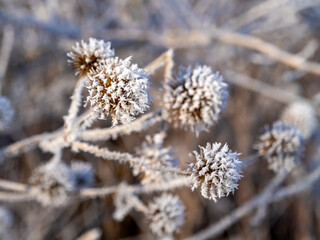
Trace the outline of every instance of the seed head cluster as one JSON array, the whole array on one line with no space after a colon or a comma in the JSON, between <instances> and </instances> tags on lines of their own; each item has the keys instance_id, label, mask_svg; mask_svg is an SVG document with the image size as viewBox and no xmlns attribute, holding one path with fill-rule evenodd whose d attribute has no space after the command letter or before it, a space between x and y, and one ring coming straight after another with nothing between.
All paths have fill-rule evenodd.
<instances>
[{"instance_id":1,"label":"seed head cluster","mask_svg":"<svg viewBox=\"0 0 320 240\"><path fill-rule=\"evenodd\" d=\"M166 111L168 121L176 127L181 127L192 130L198 135L201 131L206 130L216 122L218 121L220 114L226 107L228 98L227 85L224 81L222 76L218 73L214 73L210 67L206 66L196 66L194 69L190 68L180 67L180 71L171 78L165 87L163 99L163 104Z\"/></svg>"},{"instance_id":2,"label":"seed head cluster","mask_svg":"<svg viewBox=\"0 0 320 240\"><path fill-rule=\"evenodd\" d=\"M200 147L200 152L194 151L190 156L192 163L190 163L188 171L191 173L189 178L191 185L192 190L201 187L201 193L203 197L217 201L217 199L222 197L227 196L237 188L238 184L238 180L242 177L241 172L242 172L240 167L241 163L238 157L240 154L231 151L226 144L221 148L221 143L216 143L212 144L208 143L206 147Z\"/></svg>"},{"instance_id":3,"label":"seed head cluster","mask_svg":"<svg viewBox=\"0 0 320 240\"><path fill-rule=\"evenodd\" d=\"M294 125L287 124L283 122L279 121L274 123L271 127L267 126L265 128L264 133L260 136L259 140L255 146L261 156L267 160L269 165L269 168L276 172L279 172L284 170L289 171L293 169L300 161L301 156L302 156L304 140L298 128Z\"/></svg>"},{"instance_id":4,"label":"seed head cluster","mask_svg":"<svg viewBox=\"0 0 320 240\"><path fill-rule=\"evenodd\" d=\"M74 64L75 69L77 74L81 76L85 76L90 70L98 67L99 63L105 59L109 58L114 57L114 51L111 47L111 42L106 42L102 40L98 40L93 38L90 38L88 43L81 40L81 44L77 42L75 46L72 47L73 51L72 51L67 54L70 58L69 62Z\"/></svg>"},{"instance_id":5,"label":"seed head cluster","mask_svg":"<svg viewBox=\"0 0 320 240\"><path fill-rule=\"evenodd\" d=\"M181 200L176 196L169 194L164 193L148 205L149 213L148 217L151 221L150 226L151 231L160 239L173 239L173 235L178 232L180 227L184 224L185 211L184 206Z\"/></svg>"},{"instance_id":6,"label":"seed head cluster","mask_svg":"<svg viewBox=\"0 0 320 240\"><path fill-rule=\"evenodd\" d=\"M149 95L147 91L149 87L149 78L143 69L139 68L136 64L131 64L131 57L124 60L117 58L110 58L105 60L95 69L90 71L87 81L85 85L88 90L89 94L86 101L86 105L90 105L99 115L99 119L105 119L111 114L113 125L117 124L120 122L126 124L133 120L135 115L142 113L148 109Z\"/></svg>"}]
</instances>

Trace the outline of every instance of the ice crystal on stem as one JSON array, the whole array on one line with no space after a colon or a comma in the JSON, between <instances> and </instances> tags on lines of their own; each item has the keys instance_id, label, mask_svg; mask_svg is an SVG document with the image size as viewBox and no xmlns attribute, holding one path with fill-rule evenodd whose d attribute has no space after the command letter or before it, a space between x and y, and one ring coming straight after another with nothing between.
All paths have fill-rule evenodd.
<instances>
[{"instance_id":1,"label":"ice crystal on stem","mask_svg":"<svg viewBox=\"0 0 320 240\"><path fill-rule=\"evenodd\" d=\"M208 143L206 147L200 146L200 152L194 151L190 156L193 162L189 164L189 169L188 169L191 173L190 177L190 181L192 190L193 190L201 186L201 193L203 197L217 201L217 199L222 197L227 196L232 192L238 187L238 180L242 177L241 172L242 172L240 167L241 163L238 157L240 154L231 151L226 144L221 148L221 143L216 143L212 144Z\"/></svg>"},{"instance_id":2,"label":"ice crystal on stem","mask_svg":"<svg viewBox=\"0 0 320 240\"><path fill-rule=\"evenodd\" d=\"M77 41L76 46L72 46L73 50L67 54L70 58L69 62L74 64L76 70L76 74L79 74L80 76L84 76L92 69L96 69L99 64L102 60L109 58L114 57L114 51L111 47L111 42L105 42L102 40L98 40L90 37L88 44L82 40L80 45Z\"/></svg>"},{"instance_id":3,"label":"ice crystal on stem","mask_svg":"<svg viewBox=\"0 0 320 240\"><path fill-rule=\"evenodd\" d=\"M227 85L224 81L222 76L218 73L214 73L210 67L206 66L198 66L193 69L189 66L188 68L180 67L180 71L166 84L163 99L163 104L167 114L167 120L176 127L182 127L186 129L190 128L193 131L198 135L201 131L206 130L216 122L218 121L220 114L226 107L228 98Z\"/></svg>"},{"instance_id":4,"label":"ice crystal on stem","mask_svg":"<svg viewBox=\"0 0 320 240\"><path fill-rule=\"evenodd\" d=\"M293 169L296 165L300 163L300 159L302 155L304 141L300 131L295 125L291 125L280 121L273 123L272 127L266 126L264 132L260 137L259 140L255 146L261 156L267 160L269 165L269 168L276 172L279 172L284 170L289 171Z\"/></svg>"},{"instance_id":5,"label":"ice crystal on stem","mask_svg":"<svg viewBox=\"0 0 320 240\"><path fill-rule=\"evenodd\" d=\"M91 187L94 183L94 171L91 164L84 162L76 161L72 161L70 167L72 172L74 176L75 182L75 186L78 188L86 188Z\"/></svg>"},{"instance_id":6,"label":"ice crystal on stem","mask_svg":"<svg viewBox=\"0 0 320 240\"><path fill-rule=\"evenodd\" d=\"M31 193L35 199L45 206L59 207L67 204L70 198L70 194L76 189L75 181L75 177L73 173L69 167L61 162L55 161L51 161L44 165L37 168L33 173L29 181L31 186Z\"/></svg>"},{"instance_id":7,"label":"ice crystal on stem","mask_svg":"<svg viewBox=\"0 0 320 240\"><path fill-rule=\"evenodd\" d=\"M113 125L117 125L120 122L126 124L132 121L137 114L142 113L148 109L149 95L147 91L149 86L149 78L145 71L137 66L136 64L131 64L131 57L124 60L117 58L113 58L107 59L94 70L90 71L88 80L85 85L88 90L89 94L86 101L86 105L90 105L98 114L100 119L106 119L110 114L112 117L112 121Z\"/></svg>"},{"instance_id":8,"label":"ice crystal on stem","mask_svg":"<svg viewBox=\"0 0 320 240\"><path fill-rule=\"evenodd\" d=\"M149 212L148 217L151 221L150 226L151 231L160 239L173 239L173 235L178 232L180 227L184 224L185 211L184 206L182 202L178 197L171 194L164 193L159 197L156 198L153 202L148 205Z\"/></svg>"},{"instance_id":9,"label":"ice crystal on stem","mask_svg":"<svg viewBox=\"0 0 320 240\"><path fill-rule=\"evenodd\" d=\"M14 116L14 110L12 109L10 100L8 98L1 96L0 97L0 132L3 131L7 130L10 126L12 120Z\"/></svg>"},{"instance_id":10,"label":"ice crystal on stem","mask_svg":"<svg viewBox=\"0 0 320 240\"><path fill-rule=\"evenodd\" d=\"M300 129L302 136L306 139L310 138L317 128L317 124L318 125L315 111L313 107L310 103L302 101L298 102L295 102L286 107L281 116L281 120L286 123L295 125Z\"/></svg>"},{"instance_id":11,"label":"ice crystal on stem","mask_svg":"<svg viewBox=\"0 0 320 240\"><path fill-rule=\"evenodd\" d=\"M161 132L152 136L154 137L148 136L146 138L146 142L144 142L141 148L137 149L137 154L142 157L145 163L151 166L155 167L159 166L160 167L176 167L178 162L177 158L173 156L173 148L163 148L163 141L166 136L165 132ZM149 184L163 182L168 181L174 177L171 173L164 173L155 171L138 165L133 165L133 174L138 175L140 174L142 178L141 183L144 184Z\"/></svg>"}]
</instances>

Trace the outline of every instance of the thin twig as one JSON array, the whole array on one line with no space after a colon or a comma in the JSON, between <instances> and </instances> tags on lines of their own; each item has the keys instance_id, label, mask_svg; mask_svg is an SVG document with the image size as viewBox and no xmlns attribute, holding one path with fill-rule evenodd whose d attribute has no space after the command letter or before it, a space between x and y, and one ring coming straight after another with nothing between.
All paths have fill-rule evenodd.
<instances>
[{"instance_id":1,"label":"thin twig","mask_svg":"<svg viewBox=\"0 0 320 240\"><path fill-rule=\"evenodd\" d=\"M6 180L0 179L0 188L7 190L15 191L20 192L25 192L30 188L27 185L20 183L10 181Z\"/></svg>"}]
</instances>

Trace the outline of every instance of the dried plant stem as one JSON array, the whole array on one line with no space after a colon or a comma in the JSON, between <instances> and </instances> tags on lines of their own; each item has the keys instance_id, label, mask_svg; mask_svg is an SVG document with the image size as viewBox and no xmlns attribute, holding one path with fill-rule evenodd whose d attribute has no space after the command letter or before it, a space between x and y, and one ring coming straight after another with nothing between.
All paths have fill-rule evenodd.
<instances>
[{"instance_id":1,"label":"dried plant stem","mask_svg":"<svg viewBox=\"0 0 320 240\"><path fill-rule=\"evenodd\" d=\"M149 75L151 75L159 68L165 65L169 64L168 71L170 70L170 66L172 69L173 65L173 60L172 62L173 54L173 49L169 49L169 50L160 55L160 56L147 65L144 69ZM166 71L165 72L166 74Z\"/></svg>"},{"instance_id":2,"label":"dried plant stem","mask_svg":"<svg viewBox=\"0 0 320 240\"><path fill-rule=\"evenodd\" d=\"M135 209L136 210L144 214L148 214L148 208L144 205L142 201L140 201L136 196L132 195L130 197L130 204L132 204Z\"/></svg>"},{"instance_id":3,"label":"dried plant stem","mask_svg":"<svg viewBox=\"0 0 320 240\"><path fill-rule=\"evenodd\" d=\"M15 182L5 180L1 179L0 180L0 188L7 190L15 191L20 192L25 192L30 188L27 185Z\"/></svg>"},{"instance_id":4,"label":"dried plant stem","mask_svg":"<svg viewBox=\"0 0 320 240\"><path fill-rule=\"evenodd\" d=\"M111 139L115 139L120 136L130 134L134 132L140 132L147 129L158 122L162 121L163 119L162 111L161 110L159 111L146 114L139 118L134 121L128 125L122 125L111 128L105 129L100 129L88 130L79 134L79 138L82 140L87 141L103 141Z\"/></svg>"},{"instance_id":5,"label":"dried plant stem","mask_svg":"<svg viewBox=\"0 0 320 240\"><path fill-rule=\"evenodd\" d=\"M34 198L31 196L27 193L20 193L2 192L1 190L0 195L0 201L11 202L18 202L31 200Z\"/></svg>"}]
</instances>

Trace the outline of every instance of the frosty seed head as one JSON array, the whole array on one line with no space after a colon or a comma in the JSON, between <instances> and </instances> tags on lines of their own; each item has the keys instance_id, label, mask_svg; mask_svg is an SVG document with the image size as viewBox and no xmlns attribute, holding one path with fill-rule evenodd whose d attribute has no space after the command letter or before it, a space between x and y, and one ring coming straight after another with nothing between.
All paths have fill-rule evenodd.
<instances>
[{"instance_id":1,"label":"frosty seed head","mask_svg":"<svg viewBox=\"0 0 320 240\"><path fill-rule=\"evenodd\" d=\"M11 108L11 103L9 99L3 96L0 96L0 132L7 130L10 126L14 116L14 111L12 107Z\"/></svg>"},{"instance_id":2,"label":"frosty seed head","mask_svg":"<svg viewBox=\"0 0 320 240\"><path fill-rule=\"evenodd\" d=\"M61 162L51 161L44 165L37 168L33 173L29 181L31 186L31 193L35 199L45 206L53 207L57 207L62 206L67 204L70 198L70 194L75 190L75 178L73 173L68 166Z\"/></svg>"},{"instance_id":3,"label":"frosty seed head","mask_svg":"<svg viewBox=\"0 0 320 240\"><path fill-rule=\"evenodd\" d=\"M142 113L148 109L149 95L147 91L149 86L149 78L145 71L136 65L130 63L131 57L124 60L117 58L107 59L96 68L98 69L90 71L88 79L85 85L88 90L89 94L86 101L86 105L90 105L99 115L99 119L106 119L110 114L112 117L112 122L114 126L120 122L126 124L133 120L135 115Z\"/></svg>"},{"instance_id":4,"label":"frosty seed head","mask_svg":"<svg viewBox=\"0 0 320 240\"><path fill-rule=\"evenodd\" d=\"M255 147L258 151L260 156L261 156L267 160L269 165L269 168L276 172L279 172L284 170L289 171L293 169L300 161L302 155L303 149L303 138L298 128L294 125L287 124L283 122L279 121L274 123L271 127L266 126L263 134L259 138L258 144L256 143Z\"/></svg>"},{"instance_id":5,"label":"frosty seed head","mask_svg":"<svg viewBox=\"0 0 320 240\"><path fill-rule=\"evenodd\" d=\"M310 103L303 101L298 101L300 102L295 102L287 106L284 110L281 115L281 120L286 123L295 125L299 128L302 135L305 139L309 139L316 130L318 125L315 111L313 107Z\"/></svg>"},{"instance_id":6,"label":"frosty seed head","mask_svg":"<svg viewBox=\"0 0 320 240\"><path fill-rule=\"evenodd\" d=\"M151 221L150 226L151 231L160 239L171 239L174 234L178 232L180 227L184 224L185 211L184 206L182 202L178 197L171 194L164 193L159 197L155 198L153 202L148 205L149 212L148 217Z\"/></svg>"},{"instance_id":7,"label":"frosty seed head","mask_svg":"<svg viewBox=\"0 0 320 240\"><path fill-rule=\"evenodd\" d=\"M168 121L176 127L181 127L195 131L197 135L202 131L206 130L216 122L218 121L220 114L226 107L228 98L227 85L224 81L222 76L218 73L214 73L210 67L206 66L196 66L194 69L190 68L180 67L180 71L171 79L169 81L165 88L163 99L163 104L166 111Z\"/></svg>"},{"instance_id":8,"label":"frosty seed head","mask_svg":"<svg viewBox=\"0 0 320 240\"><path fill-rule=\"evenodd\" d=\"M174 157L172 148L167 148L163 147L163 141L166 136L165 132L161 132L152 136L154 137L148 136L146 138L146 142L143 143L141 148L136 150L137 154L142 157L145 163L151 166L156 167L176 167L178 163L177 157ZM140 175L142 179L141 182L143 184L148 184L157 183L161 182L168 181L174 177L171 173L164 173L149 169L143 166L135 165L133 167L133 173L135 176Z\"/></svg>"},{"instance_id":9,"label":"frosty seed head","mask_svg":"<svg viewBox=\"0 0 320 240\"><path fill-rule=\"evenodd\" d=\"M72 161L70 166L71 170L73 173L75 181L75 185L77 189L82 188L86 188L91 187L94 183L94 171L91 164L84 162L76 161Z\"/></svg>"},{"instance_id":10,"label":"frosty seed head","mask_svg":"<svg viewBox=\"0 0 320 240\"><path fill-rule=\"evenodd\" d=\"M206 147L200 147L200 152L195 151L189 155L193 162L189 164L189 169L188 169L191 173L189 178L191 185L192 190L201 187L201 193L203 197L217 201L217 199L222 197L227 196L232 192L238 187L238 181L242 176L240 167L241 163L238 157L240 154L230 151L226 143L222 148L220 143L216 143L212 144L208 143Z\"/></svg>"},{"instance_id":11,"label":"frosty seed head","mask_svg":"<svg viewBox=\"0 0 320 240\"><path fill-rule=\"evenodd\" d=\"M73 51L70 52L66 55L70 58L69 62L73 63L77 74L83 76L87 74L91 69L95 69L102 60L109 58L114 57L114 51L111 47L111 42L106 42L102 40L98 40L94 38L90 38L88 44L82 40L80 45L77 41L75 46L72 47Z\"/></svg>"}]
</instances>

